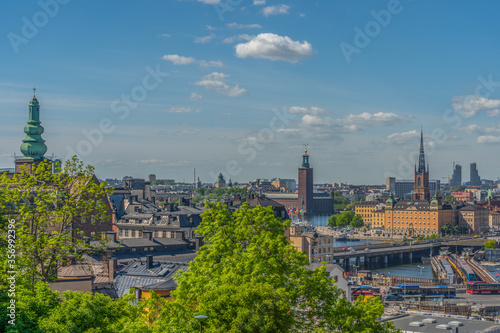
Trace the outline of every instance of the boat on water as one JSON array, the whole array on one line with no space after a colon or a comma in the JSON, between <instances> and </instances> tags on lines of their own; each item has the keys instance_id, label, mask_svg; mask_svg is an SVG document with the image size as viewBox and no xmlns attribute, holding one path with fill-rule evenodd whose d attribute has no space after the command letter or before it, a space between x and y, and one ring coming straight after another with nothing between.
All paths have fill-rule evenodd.
<instances>
[{"instance_id":1,"label":"boat on water","mask_svg":"<svg viewBox=\"0 0 500 333\"><path fill-rule=\"evenodd\" d=\"M335 239L337 241L346 241L349 239L344 235L341 236Z\"/></svg>"}]
</instances>

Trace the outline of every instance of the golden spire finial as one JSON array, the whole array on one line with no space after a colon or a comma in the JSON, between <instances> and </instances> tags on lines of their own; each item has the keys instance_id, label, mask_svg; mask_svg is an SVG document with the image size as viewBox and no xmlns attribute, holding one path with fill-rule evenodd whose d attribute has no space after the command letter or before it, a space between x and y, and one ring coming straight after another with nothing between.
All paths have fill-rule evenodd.
<instances>
[{"instance_id":1,"label":"golden spire finial","mask_svg":"<svg viewBox=\"0 0 500 333\"><path fill-rule=\"evenodd\" d=\"M307 148L308 144L304 144L305 150L304 151L304 155L307 155Z\"/></svg>"}]
</instances>

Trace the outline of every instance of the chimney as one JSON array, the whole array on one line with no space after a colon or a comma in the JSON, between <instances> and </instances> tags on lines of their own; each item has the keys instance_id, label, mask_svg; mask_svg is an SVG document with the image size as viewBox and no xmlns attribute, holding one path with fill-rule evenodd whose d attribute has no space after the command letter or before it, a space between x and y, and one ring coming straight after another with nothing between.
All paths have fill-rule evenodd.
<instances>
[{"instance_id":1,"label":"chimney","mask_svg":"<svg viewBox=\"0 0 500 333\"><path fill-rule=\"evenodd\" d=\"M142 292L143 291L139 288L141 287L136 287L135 290L135 296L137 301L140 301Z\"/></svg>"},{"instance_id":2,"label":"chimney","mask_svg":"<svg viewBox=\"0 0 500 333\"><path fill-rule=\"evenodd\" d=\"M117 259L115 258L111 258L108 262L108 272L109 282L113 282L115 277L115 273L117 268Z\"/></svg>"},{"instance_id":3,"label":"chimney","mask_svg":"<svg viewBox=\"0 0 500 333\"><path fill-rule=\"evenodd\" d=\"M153 256L151 255L147 255L146 258L146 267L147 269L151 269L153 265Z\"/></svg>"}]
</instances>

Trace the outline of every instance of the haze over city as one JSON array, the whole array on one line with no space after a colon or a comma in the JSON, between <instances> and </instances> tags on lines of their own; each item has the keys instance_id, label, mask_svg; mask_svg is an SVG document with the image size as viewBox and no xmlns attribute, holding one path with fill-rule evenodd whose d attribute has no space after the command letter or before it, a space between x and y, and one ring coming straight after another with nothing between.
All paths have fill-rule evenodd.
<instances>
[{"instance_id":1,"label":"haze over city","mask_svg":"<svg viewBox=\"0 0 500 333\"><path fill-rule=\"evenodd\" d=\"M305 143L307 143L316 182L347 182L353 184L383 184L386 177L411 178L418 153L420 129L423 128L431 179L444 179L451 175L453 161L459 161L467 175L469 163L476 161L481 178L496 180L500 172L496 151L500 142L500 75L498 71L497 16L498 3L493 1L440 3L425 1L373 1L360 3L320 1L200 1L126 2L69 1L56 8L44 8L36 1L4 4L0 15L3 31L1 59L0 100L2 107L0 166L11 167L13 153L18 154L34 85L41 108L41 119L48 152L64 159L76 152L87 164L95 165L98 178L120 178L126 175L145 178L150 173L178 181L193 182L193 168L203 182L213 182L220 171L234 181L273 177L295 178Z\"/></svg>"}]
</instances>

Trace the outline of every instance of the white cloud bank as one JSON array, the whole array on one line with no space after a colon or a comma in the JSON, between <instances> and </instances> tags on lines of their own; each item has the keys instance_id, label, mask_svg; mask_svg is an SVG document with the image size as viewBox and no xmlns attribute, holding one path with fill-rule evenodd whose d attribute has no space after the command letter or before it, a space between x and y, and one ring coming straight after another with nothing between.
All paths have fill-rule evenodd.
<instances>
[{"instance_id":1,"label":"white cloud bank","mask_svg":"<svg viewBox=\"0 0 500 333\"><path fill-rule=\"evenodd\" d=\"M314 54L311 44L306 41L302 43L298 41L293 40L287 36L281 36L271 33L263 33L254 37L246 43L237 44L235 47L237 57L244 58L262 58L275 61L277 60L295 63L299 61L313 56Z\"/></svg>"}]
</instances>

